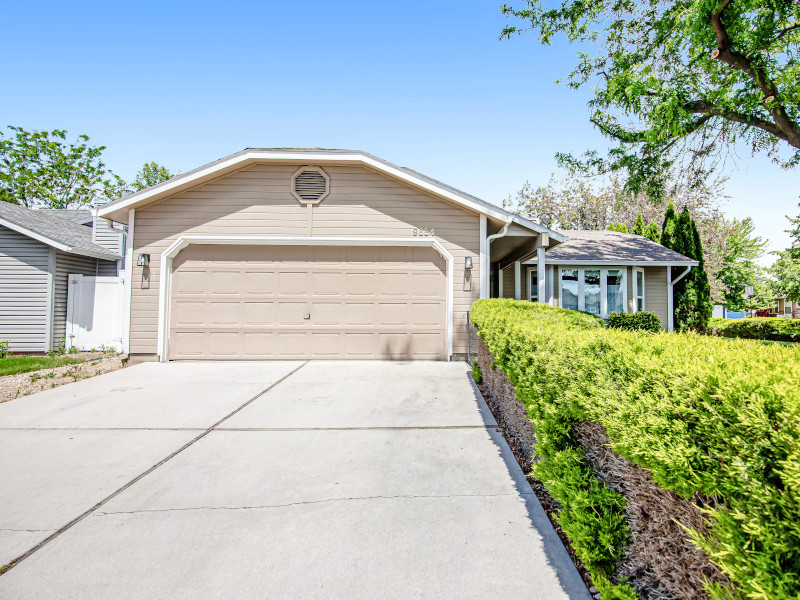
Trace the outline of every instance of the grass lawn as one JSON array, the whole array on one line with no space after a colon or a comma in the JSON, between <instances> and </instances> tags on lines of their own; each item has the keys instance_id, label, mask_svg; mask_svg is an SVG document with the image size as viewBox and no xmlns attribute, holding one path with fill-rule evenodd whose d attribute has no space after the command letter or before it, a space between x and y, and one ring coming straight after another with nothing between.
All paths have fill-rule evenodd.
<instances>
[{"instance_id":1,"label":"grass lawn","mask_svg":"<svg viewBox=\"0 0 800 600\"><path fill-rule=\"evenodd\" d=\"M66 356L49 357L47 356L23 356L19 357L6 357L0 358L0 376L11 375L37 370L57 367L84 362L87 359L81 358L74 358Z\"/></svg>"}]
</instances>

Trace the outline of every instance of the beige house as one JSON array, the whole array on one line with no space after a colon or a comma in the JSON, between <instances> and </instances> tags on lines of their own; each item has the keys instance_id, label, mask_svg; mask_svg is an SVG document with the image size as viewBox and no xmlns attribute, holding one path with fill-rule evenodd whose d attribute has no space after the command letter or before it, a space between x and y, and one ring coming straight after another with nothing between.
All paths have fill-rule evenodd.
<instances>
[{"instance_id":1,"label":"beige house","mask_svg":"<svg viewBox=\"0 0 800 600\"><path fill-rule=\"evenodd\" d=\"M547 257L568 237L411 170L359 151L308 149L248 149L101 207L99 215L128 227L127 261L129 294L126 321L127 349L135 360L222 359L366 359L381 358L450 360L467 352L467 314L474 300L498 295L509 282L508 267L517 276L516 297L523 297L522 264L527 278L534 272L539 289L546 289ZM656 304L656 274L648 281L647 306ZM659 263L664 296L668 285L664 263ZM538 300L557 304L561 295L556 292Z\"/></svg>"},{"instance_id":2,"label":"beige house","mask_svg":"<svg viewBox=\"0 0 800 600\"><path fill-rule=\"evenodd\" d=\"M508 264L500 272L501 284L498 291L501 296L540 301L565 308L589 312L606 319L611 312L636 312L644 310L658 315L664 330L673 331L673 286L684 277L697 262L642 236L612 231L564 230L558 232L567 238L565 242L547 251L545 255L545 282L543 286L538 281L538 266L535 261L527 260L518 265ZM516 278L513 269L519 269L520 277Z\"/></svg>"}]
</instances>

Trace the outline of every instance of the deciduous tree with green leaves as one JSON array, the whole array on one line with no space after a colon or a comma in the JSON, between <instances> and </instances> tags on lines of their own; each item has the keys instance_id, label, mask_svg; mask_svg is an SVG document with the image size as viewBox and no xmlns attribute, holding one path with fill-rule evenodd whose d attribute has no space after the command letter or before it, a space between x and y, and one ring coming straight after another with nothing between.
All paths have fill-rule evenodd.
<instances>
[{"instance_id":1,"label":"deciduous tree with green leaves","mask_svg":"<svg viewBox=\"0 0 800 600\"><path fill-rule=\"evenodd\" d=\"M733 230L726 240L725 254L723 260L723 267L720 272L719 276L725 288L724 303L727 309L737 311L746 309L750 306L750 302L744 298L745 286L751 285L757 287L762 293L760 297L754 299L754 306L762 306L767 299L769 305L769 299L763 297L763 293L767 288L763 270L757 261L764 255L764 251L767 241L754 233L755 227L751 217L741 220L734 220L734 226Z\"/></svg>"},{"instance_id":2,"label":"deciduous tree with green leaves","mask_svg":"<svg viewBox=\"0 0 800 600\"><path fill-rule=\"evenodd\" d=\"M791 229L787 230L792 239L791 246L784 251L775 253L779 257L769 270L770 274L776 279L774 286L776 292L780 295L785 295L789 299L800 303L800 214L794 218L786 216L791 225ZM800 318L800 313L794 315L794 318Z\"/></svg>"},{"instance_id":3,"label":"deciduous tree with green leaves","mask_svg":"<svg viewBox=\"0 0 800 600\"><path fill-rule=\"evenodd\" d=\"M663 196L671 172L690 172L694 183L702 183L740 140L748 144L753 154L764 152L783 168L800 164L800 2L793 0L564 0L554 8L545 6L544 0L521 0L518 7L503 5L500 10L509 18L523 23L506 25L500 37L532 30L546 46L558 35L581 46L577 64L568 76L569 87L591 86L595 94L589 105L591 122L617 145L605 157L591 151L580 158L559 154L562 164L586 172L627 172L626 187L633 192L646 190L651 197Z\"/></svg>"},{"instance_id":4,"label":"deciduous tree with green leaves","mask_svg":"<svg viewBox=\"0 0 800 600\"><path fill-rule=\"evenodd\" d=\"M139 191L157 184L172 178L175 174L171 173L166 167L160 165L154 161L144 164L142 168L137 174L131 185L135 191Z\"/></svg>"},{"instance_id":5,"label":"deciduous tree with green leaves","mask_svg":"<svg viewBox=\"0 0 800 600\"><path fill-rule=\"evenodd\" d=\"M20 127L8 126L9 133L0 132L0 200L22 205L29 208L70 208L102 202L118 197L123 184L122 180L111 172L101 160L105 146L91 146L87 135L79 135L74 142L67 142L67 130L41 131L27 131Z\"/></svg>"}]
</instances>

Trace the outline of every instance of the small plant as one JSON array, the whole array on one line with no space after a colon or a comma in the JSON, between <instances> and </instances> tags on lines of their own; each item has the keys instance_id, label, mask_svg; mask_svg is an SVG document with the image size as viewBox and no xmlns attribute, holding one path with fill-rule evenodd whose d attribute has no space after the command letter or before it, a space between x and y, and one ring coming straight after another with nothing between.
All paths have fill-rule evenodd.
<instances>
[{"instance_id":1,"label":"small plant","mask_svg":"<svg viewBox=\"0 0 800 600\"><path fill-rule=\"evenodd\" d=\"M482 384L482 373L480 369L479 365L477 361L472 361L472 375L474 380L476 384Z\"/></svg>"},{"instance_id":2,"label":"small plant","mask_svg":"<svg viewBox=\"0 0 800 600\"><path fill-rule=\"evenodd\" d=\"M42 378L42 375L41 375L37 373L34 373L29 376L32 383Z\"/></svg>"},{"instance_id":3,"label":"small plant","mask_svg":"<svg viewBox=\"0 0 800 600\"><path fill-rule=\"evenodd\" d=\"M657 333L662 330L660 319L655 313L645 311L641 311L636 313L627 313L613 312L609 314L608 328L632 331L645 331Z\"/></svg>"},{"instance_id":4,"label":"small plant","mask_svg":"<svg viewBox=\"0 0 800 600\"><path fill-rule=\"evenodd\" d=\"M76 354L80 352L80 351L76 346L72 346L67 350L67 354Z\"/></svg>"},{"instance_id":5,"label":"small plant","mask_svg":"<svg viewBox=\"0 0 800 600\"><path fill-rule=\"evenodd\" d=\"M0 340L0 358L5 357L9 354L10 350L10 342L7 340Z\"/></svg>"},{"instance_id":6,"label":"small plant","mask_svg":"<svg viewBox=\"0 0 800 600\"><path fill-rule=\"evenodd\" d=\"M48 351L47 354L50 357L62 356L66 353L64 341L59 341L55 348Z\"/></svg>"}]
</instances>

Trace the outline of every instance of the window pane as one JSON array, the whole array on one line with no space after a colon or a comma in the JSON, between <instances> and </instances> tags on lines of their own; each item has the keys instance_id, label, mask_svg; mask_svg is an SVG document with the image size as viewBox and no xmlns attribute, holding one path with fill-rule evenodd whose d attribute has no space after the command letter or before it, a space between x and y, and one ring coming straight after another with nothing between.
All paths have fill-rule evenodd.
<instances>
[{"instance_id":1,"label":"window pane","mask_svg":"<svg viewBox=\"0 0 800 600\"><path fill-rule=\"evenodd\" d=\"M584 271L584 287L585 311L599 316L601 311L600 271L601 270L588 269Z\"/></svg>"},{"instance_id":2,"label":"window pane","mask_svg":"<svg viewBox=\"0 0 800 600\"><path fill-rule=\"evenodd\" d=\"M637 291L637 298L644 298L644 279L642 271L636 271Z\"/></svg>"},{"instance_id":3,"label":"window pane","mask_svg":"<svg viewBox=\"0 0 800 600\"><path fill-rule=\"evenodd\" d=\"M644 299L642 298L637 298L636 302L637 304L637 311L644 311Z\"/></svg>"},{"instance_id":4,"label":"window pane","mask_svg":"<svg viewBox=\"0 0 800 600\"><path fill-rule=\"evenodd\" d=\"M624 296L622 282L622 270L608 270L607 275L607 299L609 312L624 312Z\"/></svg>"},{"instance_id":5,"label":"window pane","mask_svg":"<svg viewBox=\"0 0 800 600\"><path fill-rule=\"evenodd\" d=\"M578 270L574 269L562 271L561 298L561 306L566 309L577 310L578 308Z\"/></svg>"},{"instance_id":6,"label":"window pane","mask_svg":"<svg viewBox=\"0 0 800 600\"><path fill-rule=\"evenodd\" d=\"M538 282L537 269L532 269L530 272L530 297L531 301L538 301Z\"/></svg>"}]
</instances>

